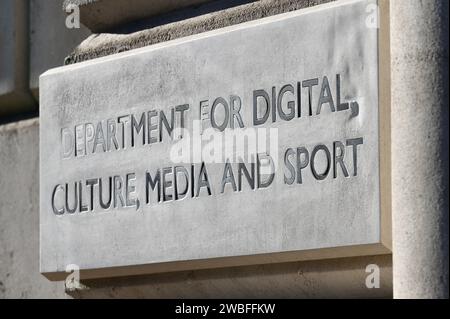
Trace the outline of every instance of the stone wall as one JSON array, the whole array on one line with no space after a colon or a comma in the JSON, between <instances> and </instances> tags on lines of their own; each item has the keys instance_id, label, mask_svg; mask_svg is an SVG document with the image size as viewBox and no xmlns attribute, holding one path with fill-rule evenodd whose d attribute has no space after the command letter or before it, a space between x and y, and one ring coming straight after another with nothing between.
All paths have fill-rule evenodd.
<instances>
[{"instance_id":1,"label":"stone wall","mask_svg":"<svg viewBox=\"0 0 450 319\"><path fill-rule=\"evenodd\" d=\"M0 174L0 298L65 298L64 282L51 282L39 273L39 125L37 119L30 119L0 126L0 161L1 165Z\"/></svg>"},{"instance_id":2,"label":"stone wall","mask_svg":"<svg viewBox=\"0 0 450 319\"><path fill-rule=\"evenodd\" d=\"M191 6L176 10L176 5L152 15L152 7L146 8L146 18L129 16L122 24L108 27L108 32L90 35L88 28L69 30L64 25L63 1L19 0L3 0L0 4L0 26L4 35L0 41L0 140L0 298L108 298L112 297L137 298L253 297L346 298L356 297L392 298L395 280L399 281L397 296L408 297L409 283L422 276L419 270L408 281L400 282L406 276L399 273L393 278L392 256L388 255L215 269L85 281L83 289L65 292L64 282L50 282L39 273L39 164L38 75L48 69L67 63L74 63L247 21L319 4L329 0L288 0L232 1L225 5L223 1L192 1ZM415 242L414 251L405 245L410 235L398 232L397 255L398 264L402 264L403 256L420 256L423 247L441 247L432 257L440 262L438 268L429 268L431 277L447 276L446 292L433 293L437 288L433 286L430 292L422 286L417 296L448 297L448 214L441 213L448 208L448 199L442 199L442 193L448 193L448 178L440 178L439 191L434 212L438 212L432 224L440 231L429 238L433 243L424 245L420 240L428 240L427 234L422 234ZM442 138L443 131L448 131L448 89L433 97L441 104L438 114L441 122L426 120L427 115L421 112L421 122L441 127L434 131L436 136L428 136L427 142L436 145L436 154L445 149L443 160L448 162L448 139ZM448 40L443 44L437 40L439 54L435 60L436 84L448 83L448 72L442 71L441 64L448 70ZM413 3L407 12L414 13L419 6L427 6L430 15L440 17L448 23L448 4L443 8L435 5L436 1L407 0ZM377 264L381 271L381 288L369 290L365 284L368 264ZM416 125L414 116L409 116L407 126L402 117L395 137L400 144L411 127L422 129L426 138L427 126ZM405 55L405 51L397 50L395 69L406 73L404 61L411 57L426 64L427 55ZM398 35L410 23L400 6L394 8L399 22L391 32ZM397 226L413 231L423 219L406 219L399 213ZM406 207L414 212L416 206L406 205L415 193L407 193L411 197L398 197L394 207ZM398 106L410 96L405 90L415 89L408 81L409 87L396 86L403 95L398 95ZM398 147L393 163L402 167L404 150ZM432 173L441 176L447 171L440 166ZM81 1L81 5L95 5L99 0ZM410 138L407 146L410 151L416 148ZM395 38L399 47L403 45L404 38ZM398 187L408 187L400 177ZM442 27L444 36L448 38L448 27ZM436 33L437 24L427 31ZM414 163L409 162L408 170L414 170ZM414 37L421 31L410 29ZM440 285L434 280L428 280L431 285ZM422 67L424 77L430 76ZM94 32L105 31L101 29L92 28ZM442 249L447 249L447 254L442 255ZM426 87L426 93L434 89ZM405 82L402 77L397 83ZM417 14L412 16L425 19Z\"/></svg>"}]
</instances>

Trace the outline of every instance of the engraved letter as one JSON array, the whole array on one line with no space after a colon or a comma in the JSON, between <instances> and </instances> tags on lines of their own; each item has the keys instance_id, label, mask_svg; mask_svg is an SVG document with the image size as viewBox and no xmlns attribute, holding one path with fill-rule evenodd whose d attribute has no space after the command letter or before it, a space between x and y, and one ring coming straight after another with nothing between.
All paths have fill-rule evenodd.
<instances>
[{"instance_id":1,"label":"engraved letter","mask_svg":"<svg viewBox=\"0 0 450 319\"><path fill-rule=\"evenodd\" d=\"M329 84L328 77L324 76L318 104L317 113L315 114L319 115L323 104L328 103L332 112L335 112L335 108L334 103Z\"/></svg>"},{"instance_id":2,"label":"engraved letter","mask_svg":"<svg viewBox=\"0 0 450 319\"><path fill-rule=\"evenodd\" d=\"M161 142L163 139L163 123L166 129L166 130L170 137L172 137L172 133L174 128L174 119L175 121L174 111L175 111L172 107L171 112L171 118L170 125L165 114L162 110L160 111L159 130L159 141Z\"/></svg>"},{"instance_id":3,"label":"engraved letter","mask_svg":"<svg viewBox=\"0 0 450 319\"><path fill-rule=\"evenodd\" d=\"M139 135L142 130L142 145L145 145L145 123L146 125L145 118L145 113L142 113L139 123L137 121L134 115L131 115L131 124L132 122L131 129L131 146L134 147L135 145L135 133Z\"/></svg>"},{"instance_id":4,"label":"engraved letter","mask_svg":"<svg viewBox=\"0 0 450 319\"><path fill-rule=\"evenodd\" d=\"M71 132L70 129L66 128L62 128L61 133L62 154L63 159L64 158L68 158L72 155L73 151L74 140Z\"/></svg>"},{"instance_id":5,"label":"engraved letter","mask_svg":"<svg viewBox=\"0 0 450 319\"><path fill-rule=\"evenodd\" d=\"M341 103L341 81L340 74L337 74L336 77L336 97L337 107L337 111L341 111L346 110L349 108L349 103Z\"/></svg>"},{"instance_id":6,"label":"engraved letter","mask_svg":"<svg viewBox=\"0 0 450 319\"><path fill-rule=\"evenodd\" d=\"M135 185L131 183L136 180L136 178L135 173L130 173L126 175L126 188L125 195L126 205L127 207L131 207L136 206L136 211L139 207L139 199L129 196L134 194L136 189Z\"/></svg>"},{"instance_id":7,"label":"engraved letter","mask_svg":"<svg viewBox=\"0 0 450 319\"><path fill-rule=\"evenodd\" d=\"M181 166L176 166L174 169L174 188L175 200L183 199L187 194L189 187L189 176L188 171L185 167ZM182 173L185 179L185 183L186 185L183 191L179 192L178 177L178 173Z\"/></svg>"},{"instance_id":8,"label":"engraved letter","mask_svg":"<svg viewBox=\"0 0 450 319\"><path fill-rule=\"evenodd\" d=\"M53 211L55 215L60 215L64 214L64 207L57 209L55 205L55 196L58 190L60 190L64 191L64 188L59 184L57 185L56 185L52 193L52 200L51 202Z\"/></svg>"},{"instance_id":9,"label":"engraved letter","mask_svg":"<svg viewBox=\"0 0 450 319\"><path fill-rule=\"evenodd\" d=\"M198 178L196 190L196 197L199 197L200 191L202 187L206 187L207 189L208 195L211 195L211 190L208 175L205 164L206 163L202 162L200 172Z\"/></svg>"},{"instance_id":10,"label":"engraved letter","mask_svg":"<svg viewBox=\"0 0 450 319\"><path fill-rule=\"evenodd\" d=\"M309 112L309 116L312 116L312 90L313 86L319 85L318 84L318 78L316 78L314 79L306 80L302 82L302 87L304 88L308 88L308 98Z\"/></svg>"},{"instance_id":11,"label":"engraved letter","mask_svg":"<svg viewBox=\"0 0 450 319\"><path fill-rule=\"evenodd\" d=\"M297 149L297 184L302 184L302 177L301 170L307 167L309 163L309 154L308 150L304 147L300 147L298 148ZM304 154L304 160L302 160L302 154Z\"/></svg>"},{"instance_id":12,"label":"engraved letter","mask_svg":"<svg viewBox=\"0 0 450 319\"><path fill-rule=\"evenodd\" d=\"M264 124L267 120L269 116L270 112L270 99L268 93L264 90L256 90L254 91L253 92L253 123L255 126ZM265 102L265 108L264 115L260 118L258 118L258 97L263 98Z\"/></svg>"},{"instance_id":13,"label":"engraved letter","mask_svg":"<svg viewBox=\"0 0 450 319\"><path fill-rule=\"evenodd\" d=\"M107 208L108 210L111 206L112 198L112 177L107 178L109 179L108 198L108 202L104 203L103 200L103 184L102 179L99 179L99 202L101 207L106 210Z\"/></svg>"},{"instance_id":14,"label":"engraved letter","mask_svg":"<svg viewBox=\"0 0 450 319\"><path fill-rule=\"evenodd\" d=\"M97 125L96 132L95 136L93 149L93 153L95 153L98 145L100 144L102 146L103 152L106 152L106 145L102 126L102 122L100 120Z\"/></svg>"},{"instance_id":15,"label":"engraved letter","mask_svg":"<svg viewBox=\"0 0 450 319\"><path fill-rule=\"evenodd\" d=\"M292 100L287 102L287 108L291 111L288 113L284 113L283 109L282 108L282 102L284 95L288 92L294 94L294 88L291 84L287 84L281 88L280 92L278 96L277 104L278 112L281 118L282 119L287 121L292 120L295 116L295 102Z\"/></svg>"},{"instance_id":16,"label":"engraved letter","mask_svg":"<svg viewBox=\"0 0 450 319\"><path fill-rule=\"evenodd\" d=\"M95 178L93 179L89 179L86 181L86 185L90 187L90 211L93 211L94 207L94 186L99 183L99 179Z\"/></svg>"},{"instance_id":17,"label":"engraved letter","mask_svg":"<svg viewBox=\"0 0 450 319\"><path fill-rule=\"evenodd\" d=\"M160 169L157 170L154 180L149 172L146 172L146 203L149 204L150 200L150 186L153 192L157 187L157 194L158 202L162 201L161 200L160 187L160 182L161 178Z\"/></svg>"},{"instance_id":18,"label":"engraved letter","mask_svg":"<svg viewBox=\"0 0 450 319\"><path fill-rule=\"evenodd\" d=\"M347 140L346 145L348 146L352 146L353 154L353 160L354 172L354 176L357 176L357 146L361 144L362 146L363 142L363 138L354 138L356 139L351 139Z\"/></svg>"},{"instance_id":19,"label":"engraved letter","mask_svg":"<svg viewBox=\"0 0 450 319\"><path fill-rule=\"evenodd\" d=\"M116 124L115 119L108 119L107 122L107 147L108 151L111 151L112 147L112 145L113 143L116 150L119 148L118 142L116 136Z\"/></svg>"},{"instance_id":20,"label":"engraved letter","mask_svg":"<svg viewBox=\"0 0 450 319\"><path fill-rule=\"evenodd\" d=\"M157 137L152 137L151 133L157 129L158 127L158 125L156 124L152 124L152 118L156 117L157 116L157 112L154 110L147 112L147 118L148 140L148 144L156 143L158 141Z\"/></svg>"},{"instance_id":21,"label":"engraved letter","mask_svg":"<svg viewBox=\"0 0 450 319\"><path fill-rule=\"evenodd\" d=\"M219 97L214 100L211 110L211 121L212 127L220 131L224 131L227 126L227 124L229 121L229 115L230 113L228 104L224 98L220 97ZM216 121L216 117L215 113L216 109L219 104L222 104L224 108L225 114L223 122L221 125L218 125Z\"/></svg>"},{"instance_id":22,"label":"engraved letter","mask_svg":"<svg viewBox=\"0 0 450 319\"><path fill-rule=\"evenodd\" d=\"M78 184L76 181L74 184L74 206L71 210L70 206L69 208L68 192L69 194L68 183L65 184L65 202L66 212L70 214L71 214L75 213L78 205Z\"/></svg>"},{"instance_id":23,"label":"engraved letter","mask_svg":"<svg viewBox=\"0 0 450 319\"><path fill-rule=\"evenodd\" d=\"M230 97L230 108L231 112L230 121L230 128L234 129L234 125L235 121L236 120L240 128L243 128L244 126L242 118L240 112L242 104L240 96L232 95Z\"/></svg>"},{"instance_id":24,"label":"engraved letter","mask_svg":"<svg viewBox=\"0 0 450 319\"><path fill-rule=\"evenodd\" d=\"M275 169L274 162L272 158L269 154L268 154L261 153L257 154L257 165L258 185L258 189L262 188L266 188L271 185L274 179L275 175ZM270 175L269 176L266 181L262 181L262 177L263 173L262 174L261 169L262 167L264 171L264 175ZM269 173L267 174L266 173L267 167L265 166L270 165Z\"/></svg>"},{"instance_id":25,"label":"engraved letter","mask_svg":"<svg viewBox=\"0 0 450 319\"><path fill-rule=\"evenodd\" d=\"M255 164L254 162L250 163L250 168L251 174L248 170L246 166L243 162L239 162L238 165L238 190L241 191L242 189L242 177L244 173L249 184L252 190L255 189Z\"/></svg>"},{"instance_id":26,"label":"engraved letter","mask_svg":"<svg viewBox=\"0 0 450 319\"><path fill-rule=\"evenodd\" d=\"M168 180L166 176L171 173L172 173L172 167L166 167L162 169L162 198L163 202L169 201L173 199L173 198L172 194L167 194L167 189L171 187L172 187L173 184L171 180Z\"/></svg>"},{"instance_id":27,"label":"engraved letter","mask_svg":"<svg viewBox=\"0 0 450 319\"><path fill-rule=\"evenodd\" d=\"M330 153L328 149L325 145L321 144L315 146L312 152L311 157L311 170L314 177L318 180L324 180L327 176L330 170L331 162L331 157ZM321 174L317 173L316 169L315 168L315 157L318 151L319 151L322 150L325 154L327 159L327 163L325 171Z\"/></svg>"},{"instance_id":28,"label":"engraved letter","mask_svg":"<svg viewBox=\"0 0 450 319\"><path fill-rule=\"evenodd\" d=\"M344 162L345 150L345 146L339 141L335 141L334 144L333 152L334 158L334 162L333 177L337 179L337 166L338 162L341 167L345 177L349 177L349 174L346 167ZM338 156L337 152L337 148L338 149L340 150L340 154Z\"/></svg>"},{"instance_id":29,"label":"engraved letter","mask_svg":"<svg viewBox=\"0 0 450 319\"><path fill-rule=\"evenodd\" d=\"M289 178L285 173L284 178L284 183L290 185L292 185L295 180L295 169L291 162L289 161L289 157L290 155L294 155L295 153L292 148L288 148L285 153L285 155L284 160L286 169L288 170L290 175Z\"/></svg>"},{"instance_id":30,"label":"engraved letter","mask_svg":"<svg viewBox=\"0 0 450 319\"><path fill-rule=\"evenodd\" d=\"M121 207L125 207L124 202L122 191L123 184L123 180L121 176L114 176L114 200L113 202L114 208L117 208L119 204L118 202L120 201L120 203Z\"/></svg>"},{"instance_id":31,"label":"engraved letter","mask_svg":"<svg viewBox=\"0 0 450 319\"><path fill-rule=\"evenodd\" d=\"M224 170L221 183L221 193L223 193L226 185L228 183L230 183L233 189L233 191L236 191L236 185L234 175L231 164L230 163L228 158L225 164Z\"/></svg>"}]
</instances>

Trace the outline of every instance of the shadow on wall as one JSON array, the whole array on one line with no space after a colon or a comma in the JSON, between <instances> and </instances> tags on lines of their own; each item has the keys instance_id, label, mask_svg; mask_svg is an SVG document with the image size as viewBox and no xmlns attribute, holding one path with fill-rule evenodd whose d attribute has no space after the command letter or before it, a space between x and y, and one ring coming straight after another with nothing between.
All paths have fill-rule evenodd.
<instances>
[{"instance_id":1,"label":"shadow on wall","mask_svg":"<svg viewBox=\"0 0 450 319\"><path fill-rule=\"evenodd\" d=\"M86 288L66 293L75 298L392 298L392 255L381 255L380 256L362 257L262 265L168 273L107 279L86 280L81 282ZM380 268L379 288L367 288L366 281L370 273L366 272L366 266L376 264Z\"/></svg>"},{"instance_id":2,"label":"shadow on wall","mask_svg":"<svg viewBox=\"0 0 450 319\"><path fill-rule=\"evenodd\" d=\"M259 0L215 0L204 4L194 5L168 13L143 19L115 27L107 31L107 33L120 34L128 34L151 28L158 26L176 22L211 13L235 7L237 6L254 2Z\"/></svg>"}]
</instances>

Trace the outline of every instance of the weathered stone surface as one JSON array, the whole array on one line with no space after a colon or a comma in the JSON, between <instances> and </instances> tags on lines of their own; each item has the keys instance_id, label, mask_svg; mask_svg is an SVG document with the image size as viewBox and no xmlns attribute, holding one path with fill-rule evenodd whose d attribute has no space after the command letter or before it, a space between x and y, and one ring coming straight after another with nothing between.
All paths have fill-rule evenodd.
<instances>
[{"instance_id":1,"label":"weathered stone surface","mask_svg":"<svg viewBox=\"0 0 450 319\"><path fill-rule=\"evenodd\" d=\"M63 298L67 296L64 292L64 283L56 283L50 282L39 273L39 141L39 127L37 118L0 126L0 257L0 298Z\"/></svg>"},{"instance_id":2,"label":"weathered stone surface","mask_svg":"<svg viewBox=\"0 0 450 319\"><path fill-rule=\"evenodd\" d=\"M449 88L448 84L449 38L448 21L449 5L448 1L431 0L421 1L398 0L391 1L392 23L392 106L394 115L392 119L393 241L394 287L394 298L448 298L449 270L449 196L448 164L449 158Z\"/></svg>"},{"instance_id":3,"label":"weathered stone surface","mask_svg":"<svg viewBox=\"0 0 450 319\"><path fill-rule=\"evenodd\" d=\"M41 76L41 271L50 277L63 273L69 264L77 264L87 277L211 267L316 258L388 253L382 244L380 197L378 63L378 30L366 26L366 0L329 5L308 11L291 13L85 63L52 70ZM225 165L206 163L212 195L191 186L196 196L178 201L164 197L160 203L146 201L146 172L150 172L154 178L158 168L186 165L169 156L177 144L161 131L163 143L149 144L154 136L139 135L140 141L144 136L144 145L130 146L129 136L119 144L110 138L120 130L118 117L127 114L139 115L154 109L161 120L161 111L168 115L172 106L189 105L185 122L187 130L192 133L194 119L198 118L200 101L209 100L210 106L216 97L238 95L242 98L242 117L246 127L252 126L252 91L262 89L270 93L273 84L278 92L286 83L293 83L291 95L299 83L304 87L316 76L319 85L309 99L306 91L300 97L303 107L288 121L279 121L265 126L278 128L278 149L271 151L277 170L273 184L267 189L252 190L248 187L234 193L230 185L222 192L219 188ZM350 172L346 179L335 161L333 166L341 176L333 178L323 156L315 163L327 180L304 172L302 185L287 185L283 158L288 148L307 147L309 151L322 143L331 149L334 141L347 141L347 154L352 153L350 140L360 138L359 152L353 146L353 159L349 154L342 163ZM103 184L112 176L118 194L130 176L130 201L115 195L113 203L102 208L98 198L91 201L84 183L93 178L103 178ZM326 101L332 94L326 90L329 80L332 85L336 104L324 103L321 113L318 103L319 95ZM100 131L107 122L108 146L99 152ZM77 132L75 151L66 143L69 132ZM83 188L82 195L70 203L74 187ZM287 111L279 101L278 118ZM75 203L80 212L70 213L70 207ZM194 176L198 176L200 165L196 165ZM335 88L340 78L342 90ZM313 104L308 115L308 101ZM64 184L67 196L64 206Z\"/></svg>"},{"instance_id":4,"label":"weathered stone surface","mask_svg":"<svg viewBox=\"0 0 450 319\"><path fill-rule=\"evenodd\" d=\"M89 36L90 32L81 24L79 29L70 29L66 27L66 15L62 8L63 0L41 1L43 0L31 0L30 3L30 67L30 87L35 98L39 100L39 75L48 70L55 67L64 65L64 61L68 54L80 43Z\"/></svg>"},{"instance_id":5,"label":"weathered stone surface","mask_svg":"<svg viewBox=\"0 0 450 319\"><path fill-rule=\"evenodd\" d=\"M162 14L169 11L210 1L212 0L154 0L150 1L146 0L114 0L110 1L100 0L64 0L64 8L73 5L79 6L81 15L81 22L93 32L103 32L114 27L138 20L143 18Z\"/></svg>"},{"instance_id":6,"label":"weathered stone surface","mask_svg":"<svg viewBox=\"0 0 450 319\"><path fill-rule=\"evenodd\" d=\"M29 111L34 109L35 104L28 87L28 0L6 0L0 2L0 28L1 32L0 43L0 116Z\"/></svg>"},{"instance_id":7,"label":"weathered stone surface","mask_svg":"<svg viewBox=\"0 0 450 319\"><path fill-rule=\"evenodd\" d=\"M392 298L392 278L391 255L374 256L288 263L192 271L108 279L99 279L82 282L89 288L69 293L74 298L219 298L368 298ZM367 288L366 281L369 274L366 270L367 265L378 265L380 272L380 288Z\"/></svg>"},{"instance_id":8,"label":"weathered stone surface","mask_svg":"<svg viewBox=\"0 0 450 319\"><path fill-rule=\"evenodd\" d=\"M221 10L216 7L222 3L213 2L202 5L197 8L192 8L161 16L153 19L143 21L136 26L139 31L131 32L126 28L121 32L108 32L92 35L80 44L68 57L66 61L67 64L80 62L125 51L196 34L262 18L274 15L305 8L332 1L333 0L263 0Z\"/></svg>"}]
</instances>

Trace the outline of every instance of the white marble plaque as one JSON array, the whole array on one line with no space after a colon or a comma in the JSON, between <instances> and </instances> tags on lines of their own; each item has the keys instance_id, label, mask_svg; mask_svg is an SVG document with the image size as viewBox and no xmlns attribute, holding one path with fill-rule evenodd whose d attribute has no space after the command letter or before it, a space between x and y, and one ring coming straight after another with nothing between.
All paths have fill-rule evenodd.
<instances>
[{"instance_id":1,"label":"white marble plaque","mask_svg":"<svg viewBox=\"0 0 450 319\"><path fill-rule=\"evenodd\" d=\"M62 279L69 264L80 268L82 278L87 278L311 259L387 253L389 245L388 183L382 182L388 175L388 97L382 92L389 80L382 68L384 40L378 22L376 1L340 1L334 3L280 15L48 71L40 77L40 186L41 272L51 279Z\"/></svg>"}]
</instances>

